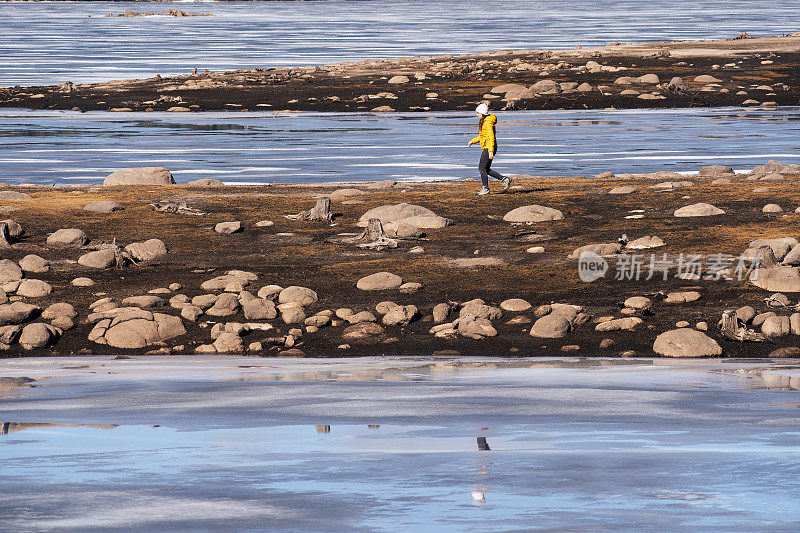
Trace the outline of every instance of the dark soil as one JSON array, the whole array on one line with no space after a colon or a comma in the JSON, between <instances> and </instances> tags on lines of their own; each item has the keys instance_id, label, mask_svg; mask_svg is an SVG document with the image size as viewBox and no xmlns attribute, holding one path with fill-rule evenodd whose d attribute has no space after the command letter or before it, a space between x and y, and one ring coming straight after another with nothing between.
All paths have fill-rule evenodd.
<instances>
[{"instance_id":1,"label":"dark soil","mask_svg":"<svg viewBox=\"0 0 800 533\"><path fill-rule=\"evenodd\" d=\"M792 212L800 198L794 179L768 183L769 193L752 193L753 188L765 184L736 178L734 185L710 185L710 179L698 179L696 187L661 193L647 187L654 181L527 177L516 179L516 193L476 198L477 182L406 184L386 190L367 190L358 204L333 203L336 225L288 220L283 216L312 208L315 194L330 192L331 188L286 186L203 189L181 186L77 189L26 189L35 199L10 203L21 208L10 215L25 227L26 236L1 256L15 261L32 252L54 262L50 273L33 276L51 282L55 290L50 297L27 300L43 307L60 300L72 303L79 311L77 328L67 331L55 347L27 352L14 344L6 356L132 353L146 350L119 350L89 342L88 305L106 295L118 300L178 281L190 297L203 293L199 284L232 268L256 272L260 279L249 288L254 292L268 284L308 286L318 292L321 301L310 307L309 314L324 309L374 310L375 304L386 300L419 306L423 317L406 327L387 327L385 333L367 342L342 340L342 327L327 327L303 336L297 347L307 356L426 355L441 353L488 356L539 356L548 355L615 356L632 349L638 356L652 356L653 339L680 320L706 321L728 357L763 357L778 347L798 344L792 334L767 343L741 343L720 339L716 326L723 310L751 304L760 312L768 309L762 299L769 294L743 281L644 281L601 280L590 284L579 282L576 262L565 257L580 245L615 241L624 232L632 238L658 234L668 245L640 254L721 253L739 255L754 238L797 235L798 216ZM482 340L437 338L427 332L433 325L429 316L435 303L481 298L494 305L508 298L525 298L535 306L555 302L583 305L591 316L619 315L620 304L629 296L643 295L696 286L703 298L687 305L668 305L655 298L654 310L634 332L598 333L590 321L559 340L536 339L526 333L530 325L506 325L517 314L534 319L533 312L507 313L494 323L500 335ZM429 231L424 241L403 241L398 249L365 252L353 245L327 242L341 232L356 231L355 222L370 207L401 202L420 204L455 221L451 227ZM73 263L86 250L47 248L46 234L63 227L80 227L94 240L116 240L120 245L156 237L166 242L170 252L159 259L118 270L92 270ZM387 270L425 286L420 292L407 296L396 291L364 292L354 288L360 276ZM563 210L565 220L525 226L512 226L501 219L512 208L535 203ZM164 352L193 353L196 346L212 342L207 320L221 320L203 316L197 324L186 322L188 334L161 347ZM148 207L151 200L177 197L207 214L201 217L157 212ZM680 219L671 216L675 208L704 200L728 211L722 216ZM110 198L126 207L125 211L92 215L81 210L86 203ZM448 263L454 258L495 257L504 262L500 266L461 268ZM223 236L212 231L215 222L243 220L244 232ZM285 335L289 327L274 319L275 331L249 333L244 346L268 336ZM605 194L613 186L632 183L640 188L638 193L618 197ZM760 207L775 201L792 214L781 216L764 216ZM69 281L78 276L89 276L98 283L92 288L74 288ZM542 243L529 242L520 233L533 230L550 238ZM624 217L632 209L646 209L645 219L627 221ZM545 254L529 254L524 250L538 243L545 247ZM257 228L255 221L273 219L274 227ZM605 337L616 341L610 349L598 348ZM409 248L423 245L424 254L408 254ZM266 349L257 355L276 355L282 348ZM578 351L563 352L564 345L579 345ZM246 321L241 314L222 321ZM165 307L162 312L176 314L180 311Z\"/></svg>"}]
</instances>

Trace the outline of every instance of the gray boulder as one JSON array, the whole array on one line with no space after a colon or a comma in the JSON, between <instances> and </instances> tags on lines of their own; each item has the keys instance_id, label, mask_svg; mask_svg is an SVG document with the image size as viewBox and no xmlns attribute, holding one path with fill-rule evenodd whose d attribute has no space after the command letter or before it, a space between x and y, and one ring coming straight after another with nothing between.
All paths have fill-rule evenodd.
<instances>
[{"instance_id":1,"label":"gray boulder","mask_svg":"<svg viewBox=\"0 0 800 533\"><path fill-rule=\"evenodd\" d=\"M709 176L730 175L734 174L734 170L730 166L714 165L710 165L701 167L698 173L699 176Z\"/></svg>"},{"instance_id":2,"label":"gray boulder","mask_svg":"<svg viewBox=\"0 0 800 533\"><path fill-rule=\"evenodd\" d=\"M50 268L49 262L40 256L33 254L28 254L19 261L20 268L26 273L35 273L35 274L48 272Z\"/></svg>"},{"instance_id":3,"label":"gray boulder","mask_svg":"<svg viewBox=\"0 0 800 533\"><path fill-rule=\"evenodd\" d=\"M135 261L144 261L153 259L165 255L168 251L163 241L154 238L143 242L138 242L132 243L126 246L125 249Z\"/></svg>"},{"instance_id":4,"label":"gray boulder","mask_svg":"<svg viewBox=\"0 0 800 533\"><path fill-rule=\"evenodd\" d=\"M48 246L72 246L79 247L83 246L89 242L89 239L83 230L75 228L67 228L63 229L60 229L49 235L46 242Z\"/></svg>"},{"instance_id":5,"label":"gray boulder","mask_svg":"<svg viewBox=\"0 0 800 533\"><path fill-rule=\"evenodd\" d=\"M413 305L399 305L389 310L383 317L382 320L383 324L389 326L395 326L399 325L404 326L413 320L418 314L418 308Z\"/></svg>"},{"instance_id":6,"label":"gray boulder","mask_svg":"<svg viewBox=\"0 0 800 533\"><path fill-rule=\"evenodd\" d=\"M242 306L245 317L249 320L270 320L277 317L277 311L273 301L259 298L255 298L243 304Z\"/></svg>"},{"instance_id":7,"label":"gray boulder","mask_svg":"<svg viewBox=\"0 0 800 533\"><path fill-rule=\"evenodd\" d=\"M19 296L33 298L37 298L45 296L51 293L53 289L51 285L44 281L36 279L23 279L21 282L15 293Z\"/></svg>"},{"instance_id":8,"label":"gray boulder","mask_svg":"<svg viewBox=\"0 0 800 533\"><path fill-rule=\"evenodd\" d=\"M26 193L10 190L4 190L0 192L0 200L9 200L13 201L24 200L29 200L33 198L33 197Z\"/></svg>"},{"instance_id":9,"label":"gray boulder","mask_svg":"<svg viewBox=\"0 0 800 533\"><path fill-rule=\"evenodd\" d=\"M725 211L707 203L698 203L679 208L674 213L674 217L690 217L711 216L725 214Z\"/></svg>"},{"instance_id":10,"label":"gray boulder","mask_svg":"<svg viewBox=\"0 0 800 533\"><path fill-rule=\"evenodd\" d=\"M722 349L716 341L700 331L688 328L679 328L677 329L668 331L658 335L653 345L653 349L657 354L668 357L709 357L722 355Z\"/></svg>"},{"instance_id":11,"label":"gray boulder","mask_svg":"<svg viewBox=\"0 0 800 533\"><path fill-rule=\"evenodd\" d=\"M92 268L105 269L111 267L115 262L116 255L114 250L110 248L106 248L85 254L79 257L78 262L80 265Z\"/></svg>"},{"instance_id":12,"label":"gray boulder","mask_svg":"<svg viewBox=\"0 0 800 533\"><path fill-rule=\"evenodd\" d=\"M154 313L141 309L137 309L118 314L113 318L106 318L98 321L89 335L89 340L101 344L105 344L119 348L136 349L162 342L187 333L180 318L158 313Z\"/></svg>"},{"instance_id":13,"label":"gray boulder","mask_svg":"<svg viewBox=\"0 0 800 533\"><path fill-rule=\"evenodd\" d=\"M187 185L199 187L224 187L225 185L223 182L217 179L207 178L192 180L187 183Z\"/></svg>"},{"instance_id":14,"label":"gray boulder","mask_svg":"<svg viewBox=\"0 0 800 533\"><path fill-rule=\"evenodd\" d=\"M23 276L23 271L17 263L8 259L2 259L0 262L0 285L8 282L21 280Z\"/></svg>"},{"instance_id":15,"label":"gray boulder","mask_svg":"<svg viewBox=\"0 0 800 533\"><path fill-rule=\"evenodd\" d=\"M216 224L214 228L215 232L223 234L230 234L242 231L242 223L239 221L232 221L228 222L221 222Z\"/></svg>"},{"instance_id":16,"label":"gray boulder","mask_svg":"<svg viewBox=\"0 0 800 533\"><path fill-rule=\"evenodd\" d=\"M395 222L412 217L438 217L435 213L429 209L422 206L405 203L391 205L386 205L374 208L368 211L361 216L358 222L358 226L363 227L367 227L370 219L375 218L380 219L382 224L386 225L390 222Z\"/></svg>"},{"instance_id":17,"label":"gray boulder","mask_svg":"<svg viewBox=\"0 0 800 533\"><path fill-rule=\"evenodd\" d=\"M621 253L622 245L619 243L608 243L604 244L595 244L585 245L576 249L566 257L569 259L577 259L585 252L590 252L605 257L612 256Z\"/></svg>"},{"instance_id":18,"label":"gray boulder","mask_svg":"<svg viewBox=\"0 0 800 533\"><path fill-rule=\"evenodd\" d=\"M139 296L133 296L123 299L122 304L125 307L138 307L144 309L148 309L158 307L162 307L166 305L166 302L160 297L153 295L143 295Z\"/></svg>"},{"instance_id":19,"label":"gray boulder","mask_svg":"<svg viewBox=\"0 0 800 533\"><path fill-rule=\"evenodd\" d=\"M318 296L316 292L306 287L298 286L289 286L288 288L282 289L278 295L278 302L281 304L289 303L304 306L310 305L318 301Z\"/></svg>"},{"instance_id":20,"label":"gray boulder","mask_svg":"<svg viewBox=\"0 0 800 533\"><path fill-rule=\"evenodd\" d=\"M0 326L19 324L28 320L41 311L40 307L22 302L17 301L9 304L4 304L0 305Z\"/></svg>"},{"instance_id":21,"label":"gray boulder","mask_svg":"<svg viewBox=\"0 0 800 533\"><path fill-rule=\"evenodd\" d=\"M523 299L517 298L512 299L507 299L500 303L500 308L505 311L514 312L520 312L528 310L533 306L529 302Z\"/></svg>"},{"instance_id":22,"label":"gray boulder","mask_svg":"<svg viewBox=\"0 0 800 533\"><path fill-rule=\"evenodd\" d=\"M538 319L531 328L530 335L534 337L545 338L562 338L568 333L571 327L570 321L561 314L551 313Z\"/></svg>"},{"instance_id":23,"label":"gray boulder","mask_svg":"<svg viewBox=\"0 0 800 533\"><path fill-rule=\"evenodd\" d=\"M78 314L73 305L65 302L57 302L59 303L54 303L49 306L42 312L41 316L43 319L50 320L60 317L74 318Z\"/></svg>"},{"instance_id":24,"label":"gray boulder","mask_svg":"<svg viewBox=\"0 0 800 533\"><path fill-rule=\"evenodd\" d=\"M397 289L402 285L403 281L399 276L388 272L379 272L360 278L356 285L358 289L368 291Z\"/></svg>"},{"instance_id":25,"label":"gray boulder","mask_svg":"<svg viewBox=\"0 0 800 533\"><path fill-rule=\"evenodd\" d=\"M557 82L548 79L544 79L539 81L531 86L530 89L534 94L556 94L561 92L560 86Z\"/></svg>"},{"instance_id":26,"label":"gray boulder","mask_svg":"<svg viewBox=\"0 0 800 533\"><path fill-rule=\"evenodd\" d=\"M222 293L216 300L213 306L206 310L206 314L210 316L215 316L222 317L234 315L240 310L240 303L237 295L230 293Z\"/></svg>"},{"instance_id":27,"label":"gray boulder","mask_svg":"<svg viewBox=\"0 0 800 533\"><path fill-rule=\"evenodd\" d=\"M534 205L521 206L508 212L503 218L503 221L515 223L528 223L543 222L563 219L563 213L559 210L534 204Z\"/></svg>"},{"instance_id":28,"label":"gray boulder","mask_svg":"<svg viewBox=\"0 0 800 533\"><path fill-rule=\"evenodd\" d=\"M768 268L760 268L752 272L750 276L750 280L753 285L772 292L800 292L800 268L788 266L777 266Z\"/></svg>"},{"instance_id":29,"label":"gray boulder","mask_svg":"<svg viewBox=\"0 0 800 533\"><path fill-rule=\"evenodd\" d=\"M135 167L117 171L109 175L104 181L103 186L126 185L167 185L174 184L175 180L169 171L163 167Z\"/></svg>"},{"instance_id":30,"label":"gray boulder","mask_svg":"<svg viewBox=\"0 0 800 533\"><path fill-rule=\"evenodd\" d=\"M120 205L113 201L101 201L97 202L91 203L84 206L84 211L98 213L109 213L124 210L124 207Z\"/></svg>"},{"instance_id":31,"label":"gray boulder","mask_svg":"<svg viewBox=\"0 0 800 533\"><path fill-rule=\"evenodd\" d=\"M11 238L15 240L19 239L25 232L21 225L12 219L7 219L0 221L1 222L6 224L8 230L8 234Z\"/></svg>"},{"instance_id":32,"label":"gray boulder","mask_svg":"<svg viewBox=\"0 0 800 533\"><path fill-rule=\"evenodd\" d=\"M377 335L382 334L384 330L382 326L374 322L362 322L349 326L343 331L342 336L344 339L351 340L367 340Z\"/></svg>"},{"instance_id":33,"label":"gray boulder","mask_svg":"<svg viewBox=\"0 0 800 533\"><path fill-rule=\"evenodd\" d=\"M24 327L18 340L19 344L25 349L28 350L50 346L57 341L60 335L60 331L56 328L48 324L40 323L29 324Z\"/></svg>"}]
</instances>

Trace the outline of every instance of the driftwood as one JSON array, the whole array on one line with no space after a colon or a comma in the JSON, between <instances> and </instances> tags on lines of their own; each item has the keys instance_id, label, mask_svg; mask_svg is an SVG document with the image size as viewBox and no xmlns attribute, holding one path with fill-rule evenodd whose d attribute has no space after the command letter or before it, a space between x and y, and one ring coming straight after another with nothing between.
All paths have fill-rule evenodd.
<instances>
[{"instance_id":1,"label":"driftwood","mask_svg":"<svg viewBox=\"0 0 800 533\"><path fill-rule=\"evenodd\" d=\"M168 201L163 202L161 201L153 201L150 205L155 211L174 213L197 216L204 215L205 213L190 207L184 202L181 203Z\"/></svg>"},{"instance_id":2,"label":"driftwood","mask_svg":"<svg viewBox=\"0 0 800 533\"><path fill-rule=\"evenodd\" d=\"M308 211L302 212L296 215L286 215L285 218L292 220L302 220L317 221L329 223L333 220L333 214L330 209L330 198L326 197L322 197L317 199L315 207Z\"/></svg>"},{"instance_id":3,"label":"driftwood","mask_svg":"<svg viewBox=\"0 0 800 533\"><path fill-rule=\"evenodd\" d=\"M754 342L764 342L768 338L763 334L747 329L742 321L736 317L736 310L727 310L722 313L721 328L721 332L724 337L733 340L741 342L749 341Z\"/></svg>"}]
</instances>

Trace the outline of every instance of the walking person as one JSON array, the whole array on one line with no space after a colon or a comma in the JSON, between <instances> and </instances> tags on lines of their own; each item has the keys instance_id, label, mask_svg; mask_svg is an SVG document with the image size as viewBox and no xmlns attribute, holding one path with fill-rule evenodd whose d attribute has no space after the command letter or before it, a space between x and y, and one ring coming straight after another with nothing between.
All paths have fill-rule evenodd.
<instances>
[{"instance_id":1,"label":"walking person","mask_svg":"<svg viewBox=\"0 0 800 533\"><path fill-rule=\"evenodd\" d=\"M479 117L479 135L468 142L467 148L478 142L482 148L482 152L478 168L481 176L482 186L476 195L485 195L490 193L488 185L488 178L489 176L502 181L504 192L508 190L512 179L490 169L497 150L497 143L495 131L495 127L497 120L496 115L489 113L488 104L482 103L476 109L477 116Z\"/></svg>"}]
</instances>

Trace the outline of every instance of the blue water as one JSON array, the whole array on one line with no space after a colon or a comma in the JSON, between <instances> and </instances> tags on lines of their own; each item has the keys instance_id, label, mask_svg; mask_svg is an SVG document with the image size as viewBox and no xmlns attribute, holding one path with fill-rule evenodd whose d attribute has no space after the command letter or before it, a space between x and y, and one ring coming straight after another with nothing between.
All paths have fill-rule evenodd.
<instances>
[{"instance_id":1,"label":"blue water","mask_svg":"<svg viewBox=\"0 0 800 533\"><path fill-rule=\"evenodd\" d=\"M470 53L498 49L570 48L575 45L601 45L611 41L627 42L727 38L744 31L759 37L800 31L796 0L649 0L567 0L474 2L393 0L363 1L334 0L302 2L188 2L177 3L115 2L0 2L0 86L51 84L68 80L79 82L188 73L194 67L213 70L302 65L385 57ZM197 13L213 13L211 17L181 18L168 17L106 18L107 13L121 13L128 8L141 12L165 12L169 7Z\"/></svg>"},{"instance_id":2,"label":"blue water","mask_svg":"<svg viewBox=\"0 0 800 533\"><path fill-rule=\"evenodd\" d=\"M115 170L135 166L164 166L172 171L178 183L200 178L217 178L229 184L347 182L380 180L461 179L477 176L478 149L464 147L477 128L472 115L458 112L371 114L274 114L270 112L156 113L131 113L0 110L0 181L13 184L32 183L47 185L97 184ZM500 148L494 167L502 173L567 176L592 176L600 172L643 173L664 170L692 172L707 164L727 164L743 172L772 159L800 164L800 107L771 110L724 109L539 111L499 112L498 139Z\"/></svg>"},{"instance_id":3,"label":"blue water","mask_svg":"<svg viewBox=\"0 0 800 533\"><path fill-rule=\"evenodd\" d=\"M227 359L193 358L73 359L66 363L37 360L5 363L0 372L53 375L33 388L14 392L0 405L0 420L52 422L33 426L18 425L0 436L3 483L0 500L4 531L468 531L797 531L800 524L800 439L796 390L772 390L734 361L703 363L599 365L595 368L539 368L487 367L446 370L451 362L396 368L375 358L361 368L342 360ZM491 451L478 451L476 436L486 437ZM339 380L323 375L330 370L341 372ZM86 422L119 426L83 426Z\"/></svg>"}]
</instances>

